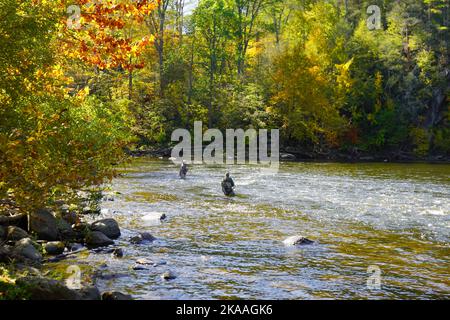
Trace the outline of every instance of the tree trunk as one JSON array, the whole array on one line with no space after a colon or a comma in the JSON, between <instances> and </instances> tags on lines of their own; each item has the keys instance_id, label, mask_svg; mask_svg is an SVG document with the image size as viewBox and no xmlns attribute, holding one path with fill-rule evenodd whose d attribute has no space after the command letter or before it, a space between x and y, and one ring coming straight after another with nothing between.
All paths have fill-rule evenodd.
<instances>
[{"instance_id":1,"label":"tree trunk","mask_svg":"<svg viewBox=\"0 0 450 320\"><path fill-rule=\"evenodd\" d=\"M158 43L158 50L159 67L160 93L160 97L164 97L165 82L164 79L164 36L165 16L165 12L160 12L159 36Z\"/></svg>"},{"instance_id":2,"label":"tree trunk","mask_svg":"<svg viewBox=\"0 0 450 320\"><path fill-rule=\"evenodd\" d=\"M133 72L131 67L132 59L130 56L130 67L128 75L128 98L131 102L132 99L133 87Z\"/></svg>"},{"instance_id":3,"label":"tree trunk","mask_svg":"<svg viewBox=\"0 0 450 320\"><path fill-rule=\"evenodd\" d=\"M188 103L190 106L192 102L193 82L193 72L194 60L195 40L195 32L192 36L191 53L190 58L189 69L188 88Z\"/></svg>"}]
</instances>

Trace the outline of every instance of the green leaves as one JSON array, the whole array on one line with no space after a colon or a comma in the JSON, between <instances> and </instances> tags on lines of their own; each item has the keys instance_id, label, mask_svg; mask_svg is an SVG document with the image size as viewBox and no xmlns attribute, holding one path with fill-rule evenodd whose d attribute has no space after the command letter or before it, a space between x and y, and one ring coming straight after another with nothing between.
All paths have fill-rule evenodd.
<instances>
[{"instance_id":1,"label":"green leaves","mask_svg":"<svg viewBox=\"0 0 450 320\"><path fill-rule=\"evenodd\" d=\"M66 88L71 83L64 73L66 67L58 61L58 44L60 39L54 37L53 31L58 28L58 6L53 2L46 2L36 5L31 1L22 1L19 6L16 1L7 0L0 2L0 16L6 15L6 20L0 20L0 33L5 36L0 43L0 82L1 86L0 99L2 106L0 114L0 195L11 191L15 201L24 211L45 205L55 189L63 193L101 183L113 176L112 164L124 159L123 149L130 141L127 105L121 105L118 99L114 104L107 105L98 100L87 98L90 90L82 90L83 94L68 96Z\"/></svg>"}]
</instances>

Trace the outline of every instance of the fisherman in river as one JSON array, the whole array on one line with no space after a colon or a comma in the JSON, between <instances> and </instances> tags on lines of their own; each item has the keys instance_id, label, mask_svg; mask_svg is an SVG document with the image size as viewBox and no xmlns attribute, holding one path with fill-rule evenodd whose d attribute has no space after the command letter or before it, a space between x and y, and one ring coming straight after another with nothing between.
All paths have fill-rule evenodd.
<instances>
[{"instance_id":1,"label":"fisherman in river","mask_svg":"<svg viewBox=\"0 0 450 320\"><path fill-rule=\"evenodd\" d=\"M229 173L226 173L226 177L223 179L221 184L222 186L222 190L226 196L235 196L234 188L235 186L233 179L231 178Z\"/></svg>"},{"instance_id":2,"label":"fisherman in river","mask_svg":"<svg viewBox=\"0 0 450 320\"><path fill-rule=\"evenodd\" d=\"M179 175L181 179L185 179L188 171L188 168L186 163L185 160L183 160L180 168Z\"/></svg>"}]
</instances>

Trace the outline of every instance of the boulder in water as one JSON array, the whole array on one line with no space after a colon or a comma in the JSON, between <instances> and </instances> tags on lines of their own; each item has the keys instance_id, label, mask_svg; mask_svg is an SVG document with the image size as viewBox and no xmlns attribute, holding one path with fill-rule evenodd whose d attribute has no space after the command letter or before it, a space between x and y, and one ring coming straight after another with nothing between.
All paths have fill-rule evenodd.
<instances>
[{"instance_id":1,"label":"boulder in water","mask_svg":"<svg viewBox=\"0 0 450 320\"><path fill-rule=\"evenodd\" d=\"M143 221L149 223L156 223L160 221L164 220L167 218L166 214L158 212L151 212L142 217L142 219Z\"/></svg>"},{"instance_id":2,"label":"boulder in water","mask_svg":"<svg viewBox=\"0 0 450 320\"><path fill-rule=\"evenodd\" d=\"M113 256L118 258L122 258L124 255L123 249L119 248L115 248L112 252L112 254Z\"/></svg>"},{"instance_id":3,"label":"boulder in water","mask_svg":"<svg viewBox=\"0 0 450 320\"><path fill-rule=\"evenodd\" d=\"M307 245L312 244L315 242L313 241L301 236L293 236L284 240L283 243L287 246L288 246Z\"/></svg>"},{"instance_id":4,"label":"boulder in water","mask_svg":"<svg viewBox=\"0 0 450 320\"><path fill-rule=\"evenodd\" d=\"M151 235L151 234L147 232L144 232L130 238L130 242L134 244L140 244L145 241L147 241L151 242L157 239Z\"/></svg>"},{"instance_id":5,"label":"boulder in water","mask_svg":"<svg viewBox=\"0 0 450 320\"><path fill-rule=\"evenodd\" d=\"M101 232L111 239L117 239L121 234L119 226L116 220L110 218L106 219L99 220L91 224L90 229L93 231L97 231Z\"/></svg>"},{"instance_id":6,"label":"boulder in water","mask_svg":"<svg viewBox=\"0 0 450 320\"><path fill-rule=\"evenodd\" d=\"M73 243L68 246L69 251L74 252L74 251L78 251L83 249L83 245L79 243Z\"/></svg>"},{"instance_id":7,"label":"boulder in water","mask_svg":"<svg viewBox=\"0 0 450 320\"><path fill-rule=\"evenodd\" d=\"M130 238L130 242L134 244L141 244L143 240L142 236L141 235L137 235L135 236L134 236Z\"/></svg>"},{"instance_id":8,"label":"boulder in water","mask_svg":"<svg viewBox=\"0 0 450 320\"><path fill-rule=\"evenodd\" d=\"M153 267L157 267L159 266L166 265L167 263L166 261L162 260L159 261L153 264Z\"/></svg>"},{"instance_id":9,"label":"boulder in water","mask_svg":"<svg viewBox=\"0 0 450 320\"><path fill-rule=\"evenodd\" d=\"M57 222L57 227L59 234L60 238L66 240L75 240L79 238L79 237L78 233L73 230L72 227L66 220L62 219L58 219Z\"/></svg>"},{"instance_id":10,"label":"boulder in water","mask_svg":"<svg viewBox=\"0 0 450 320\"><path fill-rule=\"evenodd\" d=\"M133 270L138 271L147 270L146 268L140 265L136 265L132 267Z\"/></svg>"},{"instance_id":11,"label":"boulder in water","mask_svg":"<svg viewBox=\"0 0 450 320\"><path fill-rule=\"evenodd\" d=\"M141 233L140 234L143 239L143 240L148 241L153 241L157 239L154 236L147 232L143 232Z\"/></svg>"},{"instance_id":12,"label":"boulder in water","mask_svg":"<svg viewBox=\"0 0 450 320\"><path fill-rule=\"evenodd\" d=\"M89 233L88 233L85 239L86 245L93 248L98 247L107 246L115 243L114 242L114 241L101 232L97 231L93 231Z\"/></svg>"},{"instance_id":13,"label":"boulder in water","mask_svg":"<svg viewBox=\"0 0 450 320\"><path fill-rule=\"evenodd\" d=\"M65 248L65 246L63 242L57 241L53 241L55 242L49 242L44 245L44 248L47 254L52 255L58 255L63 253Z\"/></svg>"},{"instance_id":14,"label":"boulder in water","mask_svg":"<svg viewBox=\"0 0 450 320\"><path fill-rule=\"evenodd\" d=\"M171 271L167 271L165 272L161 275L161 277L162 279L167 280L171 280L176 279L176 275Z\"/></svg>"},{"instance_id":15,"label":"boulder in water","mask_svg":"<svg viewBox=\"0 0 450 320\"><path fill-rule=\"evenodd\" d=\"M144 258L141 258L136 260L136 264L145 265L152 265L153 263L153 262L149 260Z\"/></svg>"}]
</instances>

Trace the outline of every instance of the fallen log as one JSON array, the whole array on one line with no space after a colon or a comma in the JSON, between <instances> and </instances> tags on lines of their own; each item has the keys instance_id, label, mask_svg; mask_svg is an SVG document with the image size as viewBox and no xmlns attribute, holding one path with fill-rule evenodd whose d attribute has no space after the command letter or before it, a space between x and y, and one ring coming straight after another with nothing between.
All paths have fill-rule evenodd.
<instances>
[{"instance_id":1,"label":"fallen log","mask_svg":"<svg viewBox=\"0 0 450 320\"><path fill-rule=\"evenodd\" d=\"M56 256L45 259L44 262L58 262L72 255L79 253L90 250L87 248L81 248L81 249L65 253L60 254Z\"/></svg>"}]
</instances>

